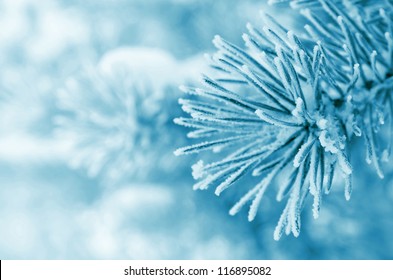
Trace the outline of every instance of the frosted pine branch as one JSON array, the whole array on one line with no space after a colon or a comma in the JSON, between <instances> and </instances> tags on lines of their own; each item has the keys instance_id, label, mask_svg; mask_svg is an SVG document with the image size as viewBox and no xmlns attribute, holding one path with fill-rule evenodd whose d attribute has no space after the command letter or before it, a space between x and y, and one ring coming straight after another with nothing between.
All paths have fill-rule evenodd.
<instances>
[{"instance_id":1,"label":"frosted pine branch","mask_svg":"<svg viewBox=\"0 0 393 280\"><path fill-rule=\"evenodd\" d=\"M293 1L293 7L302 7L301 13L310 21L305 27L307 34L301 37L282 26L271 17L263 14L265 25L261 30L248 24L248 34L243 35L246 48L241 48L217 36L213 42L219 51L210 58L215 77L203 77L203 88L182 88L194 98L179 101L190 118L178 118L174 122L194 129L190 136L208 138L203 142L176 150L176 154L198 153L209 149L220 153L221 159L207 164L200 162L194 166L193 176L199 180L194 189L215 188L217 196L244 177L253 176L261 180L256 186L249 186L244 195L230 211L231 216L238 213L246 204L250 203L249 220L253 220L263 196L278 177L287 176L286 183L279 185L277 200L288 199L274 234L274 238L279 239L283 233L299 236L301 225L301 212L309 195L313 196L313 216L318 218L324 194L328 194L331 190L333 175L338 174L343 178L345 199L349 200L352 192L352 166L350 162L350 151L352 138L362 136L365 140L367 162L372 163L379 176L383 178L382 161L388 161L391 149L392 119L392 79L393 73L392 8L391 1L377 1L373 4L367 1L363 4L358 1ZM327 24L321 22L321 18L326 19Z\"/></svg>"}]
</instances>

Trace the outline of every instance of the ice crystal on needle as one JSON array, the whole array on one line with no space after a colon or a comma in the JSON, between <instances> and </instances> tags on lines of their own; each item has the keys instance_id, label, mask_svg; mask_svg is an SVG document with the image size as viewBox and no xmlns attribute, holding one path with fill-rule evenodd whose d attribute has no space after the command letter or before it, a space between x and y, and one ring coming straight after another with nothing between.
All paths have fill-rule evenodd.
<instances>
[{"instance_id":1,"label":"ice crystal on needle","mask_svg":"<svg viewBox=\"0 0 393 280\"><path fill-rule=\"evenodd\" d=\"M213 41L218 51L210 60L215 73L214 77L203 77L204 88L181 88L195 98L179 100L183 109L192 118L176 118L175 123L195 129L188 135L193 138L207 138L205 142L178 149L175 155L197 153L205 150L220 151L227 155L217 161L207 163L200 161L193 168L193 177L199 180L195 185L194 189L206 189L210 186L214 187L217 195L244 177L251 175L260 178L259 184L249 187L244 196L229 211L234 216L245 204L250 203L248 218L251 222L255 218L261 199L277 177L287 176L286 183L280 184L277 191L277 200L288 200L275 230L274 238L279 239L284 232L298 237L300 230L300 215L308 195L313 197L313 215L318 218L323 194L328 194L331 188L333 175L339 172L345 181L345 198L349 200L352 191L350 155L350 143L354 136L365 135L368 162L372 162L382 178L377 134L381 125L391 132L392 37L391 4L381 1L377 14L374 7L363 6L355 1L344 1L344 5L322 1L293 1L300 5L309 6L316 10L301 10L311 23L305 27L309 34L297 36L266 14L262 14L265 24L261 30L248 24L248 34L243 35L246 50L234 45L217 36ZM324 26L314 13L333 20ZM349 14L366 12L368 17L358 17L355 22ZM389 146L383 154L388 155ZM386 118L390 124L384 126Z\"/></svg>"},{"instance_id":2,"label":"ice crystal on needle","mask_svg":"<svg viewBox=\"0 0 393 280\"><path fill-rule=\"evenodd\" d=\"M307 1L292 1L292 6L296 8L303 8L299 11L309 20L305 27L310 38L322 41L328 59L326 75L334 92L339 95L335 98L335 102L347 107L346 123L349 133L363 134L366 144L366 159L368 163L372 162L380 178L384 177L381 165L382 161L387 161L391 152L392 109L393 63L393 43L392 34L393 2L389 0L371 1L355 1L351 0L339 1L311 0ZM387 140L383 141L378 135L381 128L388 134ZM319 18L329 23L324 25Z\"/></svg>"}]
</instances>

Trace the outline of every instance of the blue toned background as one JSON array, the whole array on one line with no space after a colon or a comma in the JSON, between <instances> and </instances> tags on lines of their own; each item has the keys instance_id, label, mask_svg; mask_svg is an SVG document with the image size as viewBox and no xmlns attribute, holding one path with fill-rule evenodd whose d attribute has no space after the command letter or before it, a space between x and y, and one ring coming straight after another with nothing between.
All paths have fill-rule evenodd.
<instances>
[{"instance_id":1,"label":"blue toned background","mask_svg":"<svg viewBox=\"0 0 393 280\"><path fill-rule=\"evenodd\" d=\"M176 100L183 96L177 87L182 84L197 84L201 72L208 72L203 54L215 52L211 39L217 34L239 45L247 22L259 23L258 10L266 9L283 23L294 28L304 25L286 5L267 6L266 1L206 0L40 0L0 0L0 259L393 259L393 173L387 169L385 179L381 180L364 164L362 143L354 143L358 174L354 179L354 192L350 202L345 201L342 186L338 184L326 198L319 219L314 220L310 206L303 213L302 231L299 238L287 237L278 242L273 240L273 231L284 205L274 201L274 196L264 199L256 221L248 223L246 210L233 217L227 214L234 201L230 194L219 199L210 191L192 191L191 165L198 159L194 157L174 157L173 150L188 143L187 129L174 125L172 119L183 114Z\"/></svg>"}]
</instances>

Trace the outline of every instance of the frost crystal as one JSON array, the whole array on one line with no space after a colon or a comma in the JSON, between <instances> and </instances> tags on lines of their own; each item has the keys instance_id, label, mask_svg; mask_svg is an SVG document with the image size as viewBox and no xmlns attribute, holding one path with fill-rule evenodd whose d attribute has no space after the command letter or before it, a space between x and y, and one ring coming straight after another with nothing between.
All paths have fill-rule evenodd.
<instances>
[{"instance_id":1,"label":"frost crystal","mask_svg":"<svg viewBox=\"0 0 393 280\"><path fill-rule=\"evenodd\" d=\"M299 36L283 27L270 16L263 14L265 25L261 30L248 24L248 34L242 35L247 48L243 49L217 36L212 40L219 51L211 57L211 65L214 70L214 77L203 77L204 88L181 88L194 98L180 101L183 109L192 118L176 118L175 123L194 129L190 134L194 138L206 138L201 143L178 149L175 154L188 154L219 149L221 158L208 164L200 162L193 167L194 178L200 180L195 184L194 189L206 189L211 186L218 195L245 177L252 175L260 178L258 184L251 187L230 211L231 216L235 214L247 203L251 204L248 217L250 221L254 219L263 196L278 176L287 176L286 182L278 187L277 197L279 201L285 198L287 202L273 236L277 241L283 233L299 236L301 224L301 212L309 195L313 197L313 215L317 219L321 207L322 195L330 192L333 175L339 173L345 182L345 198L349 200L352 191L350 154L351 142L355 136L364 135L367 149L367 159L374 164L379 176L383 177L380 161L389 159L392 125L393 48L392 33L392 1L376 1L372 4L368 1L311 1L293 1L293 7L307 8L300 11L310 21L306 26L307 34ZM387 129L387 138L379 131ZM386 147L382 147L383 141L388 143Z\"/></svg>"}]
</instances>

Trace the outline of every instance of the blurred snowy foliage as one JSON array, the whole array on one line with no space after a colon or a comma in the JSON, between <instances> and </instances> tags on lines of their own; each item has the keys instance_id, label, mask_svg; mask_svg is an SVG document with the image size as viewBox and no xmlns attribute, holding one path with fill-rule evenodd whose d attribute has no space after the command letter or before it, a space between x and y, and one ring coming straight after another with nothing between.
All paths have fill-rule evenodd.
<instances>
[{"instance_id":1,"label":"blurred snowy foliage","mask_svg":"<svg viewBox=\"0 0 393 280\"><path fill-rule=\"evenodd\" d=\"M161 181L171 173L172 181L178 173L182 174L185 170L179 166L180 161L175 159L171 151L178 145L184 142L183 131L173 124L173 118L181 112L176 103L179 96L178 84L195 80L195 69L200 69L202 64L196 59L190 59L186 61L177 61L168 54L161 50L142 48L124 48L112 51L104 55L95 69L88 69L77 77L68 79L64 89L59 90L58 96L60 109L64 113L55 119L58 125L58 139L71 142L73 151L70 160L72 166L77 167L85 166L88 171L89 176L94 177L99 175L113 184L117 181L127 179L139 180L144 179Z\"/></svg>"},{"instance_id":2,"label":"blurred snowy foliage","mask_svg":"<svg viewBox=\"0 0 393 280\"><path fill-rule=\"evenodd\" d=\"M271 233L285 205L276 205L274 193L266 193L259 214L251 224L242 215L228 216L227 210L245 191L241 188L222 194L220 201L208 193L192 191L191 163L200 160L217 160L217 153L179 158L173 155L173 149L190 144L186 137L188 130L173 123L172 119L183 114L177 100L185 98L177 86L183 84L197 86L200 73L211 73L202 54L214 52L213 38L217 34L238 45L242 43L241 34L246 31L245 22L252 22L257 30L261 25L259 10L265 10L282 24L300 32L307 19L288 7L288 0L275 6L267 6L267 1L207 0L1 0L0 5L0 181L0 259L292 259L380 259L393 258L393 251L391 214L393 210L393 171L390 164L383 165L385 178L382 182L369 167L360 163L364 158L364 144L360 141L354 141L353 167L361 176L353 177L355 190L349 203L341 200L340 180L334 181L330 196L326 198L318 220L314 220L312 211L303 211L303 232L297 239L284 238L279 242L273 241ZM244 180L244 186L255 183L252 178ZM243 85L232 84L234 88L241 89ZM386 132L385 142L391 138Z\"/></svg>"}]
</instances>

